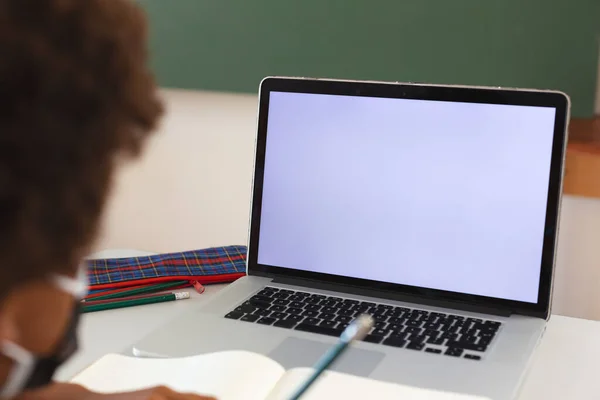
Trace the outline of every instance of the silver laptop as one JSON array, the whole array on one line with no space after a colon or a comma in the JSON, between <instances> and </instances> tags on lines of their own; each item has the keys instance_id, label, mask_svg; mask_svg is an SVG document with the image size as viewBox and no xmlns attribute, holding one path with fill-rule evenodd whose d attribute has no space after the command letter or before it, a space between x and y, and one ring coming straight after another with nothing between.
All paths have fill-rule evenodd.
<instances>
[{"instance_id":1,"label":"silver laptop","mask_svg":"<svg viewBox=\"0 0 600 400\"><path fill-rule=\"evenodd\" d=\"M372 314L377 322L371 333L344 355L334 370L386 381L504 399L515 398L551 312L551 298L569 106L569 98L561 92L272 77L261 82L247 271L248 275L222 290L214 299L194 312L177 318L134 345L137 352L167 356L183 356L237 348L265 354L287 367L311 366L331 345L347 324L360 313Z\"/></svg>"}]
</instances>

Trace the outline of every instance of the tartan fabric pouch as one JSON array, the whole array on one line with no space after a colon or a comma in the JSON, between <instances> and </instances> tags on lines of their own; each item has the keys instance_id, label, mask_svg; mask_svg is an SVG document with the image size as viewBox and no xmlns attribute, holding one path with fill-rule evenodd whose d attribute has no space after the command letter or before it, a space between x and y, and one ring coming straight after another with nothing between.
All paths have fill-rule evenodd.
<instances>
[{"instance_id":1,"label":"tartan fabric pouch","mask_svg":"<svg viewBox=\"0 0 600 400\"><path fill-rule=\"evenodd\" d=\"M177 281L187 281L191 284L222 283L231 282L245 275L246 269L246 246L224 246L183 252L159 254L148 256L110 259L93 259L87 260L88 268L88 277L91 290L111 289Z\"/></svg>"}]
</instances>

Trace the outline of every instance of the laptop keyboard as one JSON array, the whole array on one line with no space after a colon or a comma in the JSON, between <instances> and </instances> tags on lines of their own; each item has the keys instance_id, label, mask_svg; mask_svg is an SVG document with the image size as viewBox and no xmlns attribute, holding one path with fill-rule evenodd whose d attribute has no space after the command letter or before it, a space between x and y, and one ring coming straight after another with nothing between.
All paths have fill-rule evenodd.
<instances>
[{"instance_id":1,"label":"laptop keyboard","mask_svg":"<svg viewBox=\"0 0 600 400\"><path fill-rule=\"evenodd\" d=\"M265 288L227 314L225 318L332 336L339 336L354 318L362 314L370 314L375 320L375 325L370 332L363 340L367 342L431 353L474 360L479 360L487 349L501 326L500 322L467 317L456 315L375 303L269 287Z\"/></svg>"}]
</instances>

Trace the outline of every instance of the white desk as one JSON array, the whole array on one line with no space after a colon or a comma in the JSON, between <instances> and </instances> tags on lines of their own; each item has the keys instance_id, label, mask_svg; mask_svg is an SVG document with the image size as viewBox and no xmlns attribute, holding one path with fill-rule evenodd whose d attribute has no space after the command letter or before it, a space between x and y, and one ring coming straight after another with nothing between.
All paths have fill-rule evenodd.
<instances>
[{"instance_id":1,"label":"white desk","mask_svg":"<svg viewBox=\"0 0 600 400\"><path fill-rule=\"evenodd\" d=\"M572 399L580 400L589 399L600 400L600 322L577 319L555 315L551 318L545 335L525 382L520 399L525 400ZM106 353L123 351L139 339L183 312L199 307L205 301L226 285L208 286L203 295L193 293L191 300L150 305L84 314L81 322L80 333L81 348L79 353L68 363L60 369L57 376L58 380L66 380ZM143 254L139 253L102 253L106 257Z\"/></svg>"}]
</instances>

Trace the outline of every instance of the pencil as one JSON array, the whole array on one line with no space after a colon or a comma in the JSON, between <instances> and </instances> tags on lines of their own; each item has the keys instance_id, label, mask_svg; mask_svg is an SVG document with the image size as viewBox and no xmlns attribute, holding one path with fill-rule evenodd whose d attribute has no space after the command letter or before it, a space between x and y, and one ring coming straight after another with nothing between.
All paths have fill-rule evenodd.
<instances>
[{"instance_id":1,"label":"pencil","mask_svg":"<svg viewBox=\"0 0 600 400\"><path fill-rule=\"evenodd\" d=\"M111 302L99 304L86 305L86 303L82 303L81 312L85 313L114 309L150 304L188 299L191 295L187 292L176 292L178 293L166 294L161 294L143 298L129 300L127 299L117 299Z\"/></svg>"},{"instance_id":2,"label":"pencil","mask_svg":"<svg viewBox=\"0 0 600 400\"><path fill-rule=\"evenodd\" d=\"M337 343L319 359L313 368L312 374L298 387L289 400L298 400L322 374L330 366L338 359L353 341L362 339L369 333L374 323L372 317L368 315L361 315L351 323L342 333Z\"/></svg>"}]
</instances>

